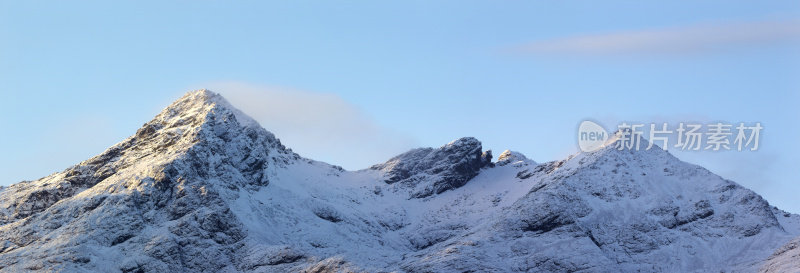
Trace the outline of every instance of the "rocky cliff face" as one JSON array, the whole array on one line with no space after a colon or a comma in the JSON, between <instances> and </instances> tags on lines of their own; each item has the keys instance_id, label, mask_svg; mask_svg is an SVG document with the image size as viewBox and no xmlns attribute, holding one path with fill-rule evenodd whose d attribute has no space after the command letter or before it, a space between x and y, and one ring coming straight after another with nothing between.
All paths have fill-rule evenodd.
<instances>
[{"instance_id":1,"label":"rocky cliff face","mask_svg":"<svg viewBox=\"0 0 800 273\"><path fill-rule=\"evenodd\" d=\"M480 169L491 165L491 151L483 152L481 144L476 138L466 137L455 140L437 149L429 148L423 148L415 149L397 156L382 164L376 165L370 168L385 173L385 182L389 184L398 184L405 188L411 189L410 197L421 198L463 186L479 173Z\"/></svg>"},{"instance_id":2,"label":"rocky cliff face","mask_svg":"<svg viewBox=\"0 0 800 273\"><path fill-rule=\"evenodd\" d=\"M282 145L278 139L216 94L203 90L187 94L160 113L132 136L99 155L59 173L36 180L0 188L0 272L39 271L158 272L276 272L408 271L413 272L513 271L558 272L698 271L763 270L768 272L795 270L793 237L800 236L800 216L780 211L755 193L696 166L682 162L662 150L622 151L608 148L592 153L581 153L559 161L538 164L519 153L505 151L493 165L490 151L482 151L481 143L473 138L461 138L441 147L415 149L369 169L353 172L298 156Z\"/></svg>"}]
</instances>

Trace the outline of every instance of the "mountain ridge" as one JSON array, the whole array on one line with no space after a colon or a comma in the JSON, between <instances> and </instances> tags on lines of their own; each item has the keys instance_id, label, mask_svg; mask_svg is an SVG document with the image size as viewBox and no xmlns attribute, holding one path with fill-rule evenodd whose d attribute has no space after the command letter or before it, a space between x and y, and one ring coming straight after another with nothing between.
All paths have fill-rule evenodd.
<instances>
[{"instance_id":1,"label":"mountain ridge","mask_svg":"<svg viewBox=\"0 0 800 273\"><path fill-rule=\"evenodd\" d=\"M280 140L214 92L200 89L181 97L144 125L134 135L91 158L61 172L36 180L0 188L0 271L45 270L68 271L175 272L187 271L262 272L299 271L316 272L363 271L632 271L755 270L790 238L800 236L800 216L779 211L758 195L703 168L680 161L664 150L622 151L607 147L594 153L579 153L566 159L539 164L518 153L506 151L493 163L490 151L483 151L478 139L462 138L438 148L418 148L363 170L350 172L322 162L303 158L281 144Z\"/></svg>"}]
</instances>

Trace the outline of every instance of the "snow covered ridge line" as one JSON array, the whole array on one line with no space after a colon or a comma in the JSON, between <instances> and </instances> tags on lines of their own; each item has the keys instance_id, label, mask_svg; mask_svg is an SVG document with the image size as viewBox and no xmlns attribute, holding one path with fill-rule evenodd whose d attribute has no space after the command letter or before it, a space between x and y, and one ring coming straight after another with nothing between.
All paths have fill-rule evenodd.
<instances>
[{"instance_id":1,"label":"snow covered ridge line","mask_svg":"<svg viewBox=\"0 0 800 273\"><path fill-rule=\"evenodd\" d=\"M661 149L634 150L605 147L552 162L537 163L517 152L505 151L492 163L492 151L483 151L479 140L467 136L437 148L417 148L364 170L352 171L302 157L283 146L278 138L213 92L201 90L188 93L170 105L133 135L100 154L65 170L38 180L19 183L0 189L0 272L41 271L66 272L362 272L680 272L695 271L792 272L800 267L794 256L800 229L800 216L777 209L755 193L698 166L682 162Z\"/></svg>"}]
</instances>

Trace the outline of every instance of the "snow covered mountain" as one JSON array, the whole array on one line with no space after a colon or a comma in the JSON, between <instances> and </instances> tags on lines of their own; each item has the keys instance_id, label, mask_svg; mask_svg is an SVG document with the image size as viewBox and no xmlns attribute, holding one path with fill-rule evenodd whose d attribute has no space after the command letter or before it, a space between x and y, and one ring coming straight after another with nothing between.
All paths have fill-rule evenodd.
<instances>
[{"instance_id":1,"label":"snow covered mountain","mask_svg":"<svg viewBox=\"0 0 800 273\"><path fill-rule=\"evenodd\" d=\"M97 156L39 180L22 182L0 189L0 272L39 271L147 272L392 272L572 272L799 271L796 237L800 236L800 216L775 209L759 195L700 167L686 163L661 150L621 151L611 148L575 155L563 160L539 164L516 152L506 151L493 163L491 151L483 151L479 140L464 137L438 148L418 148L364 170L350 172L336 166L303 158L282 145L278 139L216 94L202 89L181 97L131 136Z\"/></svg>"}]
</instances>

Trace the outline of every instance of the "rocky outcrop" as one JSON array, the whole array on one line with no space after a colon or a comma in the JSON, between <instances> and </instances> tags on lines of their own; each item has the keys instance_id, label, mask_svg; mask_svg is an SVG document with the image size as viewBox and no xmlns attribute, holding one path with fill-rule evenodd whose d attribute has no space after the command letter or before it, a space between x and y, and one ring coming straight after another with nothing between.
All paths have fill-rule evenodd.
<instances>
[{"instance_id":1,"label":"rocky outcrop","mask_svg":"<svg viewBox=\"0 0 800 273\"><path fill-rule=\"evenodd\" d=\"M369 169L384 172L385 182L389 184L397 184L402 187L411 189L410 196L414 198L421 198L426 197L463 186L480 172L481 168L491 165L491 151L482 152L481 142L471 137L465 137L453 141L437 149L429 148L423 148L415 149L392 158L385 163L373 166Z\"/></svg>"}]
</instances>

